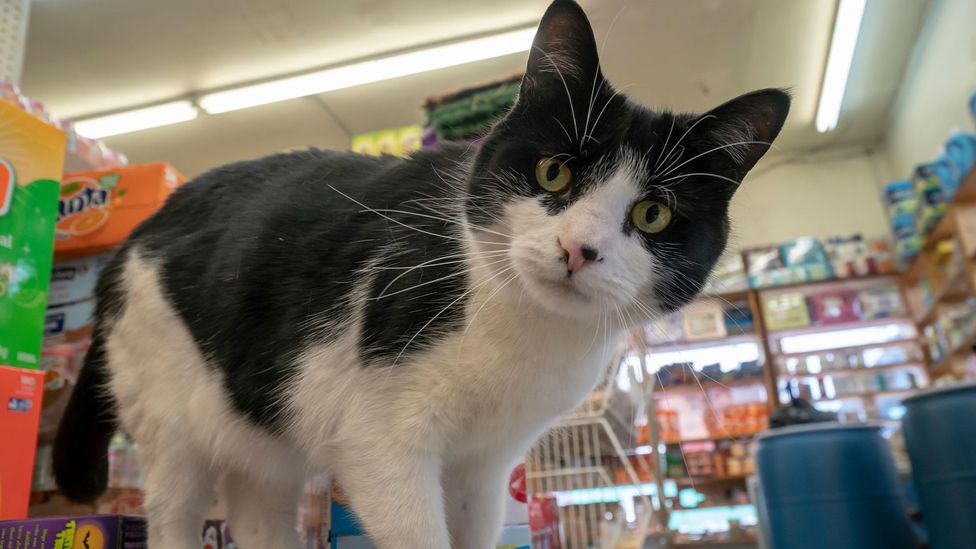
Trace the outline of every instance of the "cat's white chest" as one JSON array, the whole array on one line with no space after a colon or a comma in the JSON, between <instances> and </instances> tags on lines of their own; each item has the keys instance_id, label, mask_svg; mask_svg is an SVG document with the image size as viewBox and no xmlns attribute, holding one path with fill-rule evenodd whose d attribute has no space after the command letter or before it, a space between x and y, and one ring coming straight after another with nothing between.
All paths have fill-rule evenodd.
<instances>
[{"instance_id":1,"label":"cat's white chest","mask_svg":"<svg viewBox=\"0 0 976 549\"><path fill-rule=\"evenodd\" d=\"M464 336L445 346L432 361L432 366L450 373L434 406L446 417L454 418L450 439L455 443L475 450L496 445L519 447L529 444L555 419L579 405L606 370L616 335L602 331L596 326L553 322L548 316L536 317L522 310L500 313L473 326Z\"/></svg>"}]
</instances>

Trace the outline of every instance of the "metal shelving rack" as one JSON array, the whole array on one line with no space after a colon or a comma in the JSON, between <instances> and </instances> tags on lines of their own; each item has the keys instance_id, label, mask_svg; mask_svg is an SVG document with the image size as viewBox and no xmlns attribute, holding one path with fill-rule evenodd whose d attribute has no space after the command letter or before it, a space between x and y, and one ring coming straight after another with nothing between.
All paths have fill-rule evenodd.
<instances>
[{"instance_id":1,"label":"metal shelving rack","mask_svg":"<svg viewBox=\"0 0 976 549\"><path fill-rule=\"evenodd\" d=\"M914 320L907 305L902 284L896 275L875 276L835 279L758 290L759 301L788 293L800 293L808 298L822 292L843 291L855 292L883 288L898 288L902 312L881 318L852 320L845 322L816 324L797 328L775 329L764 323L771 365L777 380L776 392L779 404L785 404L801 387L814 394L797 395L813 400L817 407L831 411L859 408L863 411L844 419L862 421L873 420L892 421L898 418L879 414L881 399L906 395L929 384L926 356L921 347ZM894 363L865 364L862 357L866 352L882 352L901 348L906 354L905 358ZM845 343L841 338L845 332L865 329L891 332L892 337L878 336L876 340ZM805 348L797 349L784 348L784 340L799 337L818 337L821 344L811 343ZM907 386L889 386L887 377L904 373L913 382ZM826 362L821 365L821 358L831 356L840 362L842 357L853 362L839 367Z\"/></svg>"},{"instance_id":2,"label":"metal shelving rack","mask_svg":"<svg viewBox=\"0 0 976 549\"><path fill-rule=\"evenodd\" d=\"M526 460L527 492L539 494L556 494L559 504L564 546L571 549L598 547L617 547L624 543L642 547L644 535L651 529L653 504L647 495L638 494L628 503L615 502L608 494L621 484L637 486L651 475L652 465L647 457L630 455L627 450L633 446L635 417L642 413L645 390L644 378L628 367L625 361L626 346L622 346L615 354L599 386L582 406L562 418L530 451ZM623 375L630 380L623 388L618 381ZM620 470L626 478L619 479Z\"/></svg>"}]
</instances>

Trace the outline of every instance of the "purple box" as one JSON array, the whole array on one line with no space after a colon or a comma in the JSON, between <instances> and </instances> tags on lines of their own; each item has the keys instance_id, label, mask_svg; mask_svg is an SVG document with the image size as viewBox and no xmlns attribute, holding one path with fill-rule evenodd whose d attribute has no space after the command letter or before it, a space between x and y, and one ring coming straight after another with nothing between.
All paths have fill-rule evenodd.
<instances>
[{"instance_id":1,"label":"purple box","mask_svg":"<svg viewBox=\"0 0 976 549\"><path fill-rule=\"evenodd\" d=\"M146 524L144 518L116 515L98 515L94 516L56 517L9 521L0 521L0 548L9 549L52 549L64 547L100 549L145 549L147 545Z\"/></svg>"}]
</instances>

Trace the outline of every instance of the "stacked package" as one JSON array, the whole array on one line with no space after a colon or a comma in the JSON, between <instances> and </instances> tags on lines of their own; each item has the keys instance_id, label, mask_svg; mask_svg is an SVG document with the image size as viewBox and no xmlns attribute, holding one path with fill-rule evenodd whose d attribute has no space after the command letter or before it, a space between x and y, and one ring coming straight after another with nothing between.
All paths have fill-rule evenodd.
<instances>
[{"instance_id":1,"label":"stacked package","mask_svg":"<svg viewBox=\"0 0 976 549\"><path fill-rule=\"evenodd\" d=\"M30 489L30 478L35 455L43 376L38 370L41 364L41 344L45 307L47 302L60 179L64 157L65 133L7 101L0 101L0 193L0 435L0 520L26 517Z\"/></svg>"},{"instance_id":2,"label":"stacked package","mask_svg":"<svg viewBox=\"0 0 976 549\"><path fill-rule=\"evenodd\" d=\"M906 266L921 250L927 236L945 215L947 206L953 199L963 183L976 167L976 136L965 133L956 133L946 141L943 153L931 162L917 165L910 179L890 183L885 186L883 198L888 214L895 243L895 252L900 262Z\"/></svg>"},{"instance_id":3,"label":"stacked package","mask_svg":"<svg viewBox=\"0 0 976 549\"><path fill-rule=\"evenodd\" d=\"M111 515L95 515L89 516L45 518L4 522L0 522L0 548L60 549L69 548L114 549L145 549L147 545L147 530L145 520L138 517Z\"/></svg>"},{"instance_id":4,"label":"stacked package","mask_svg":"<svg viewBox=\"0 0 976 549\"><path fill-rule=\"evenodd\" d=\"M429 130L424 137L424 146L433 146L442 141L476 140L485 134L495 122L505 115L515 102L518 92L521 77L514 77L504 80L482 85L439 97L429 98L426 103L427 123Z\"/></svg>"}]
</instances>

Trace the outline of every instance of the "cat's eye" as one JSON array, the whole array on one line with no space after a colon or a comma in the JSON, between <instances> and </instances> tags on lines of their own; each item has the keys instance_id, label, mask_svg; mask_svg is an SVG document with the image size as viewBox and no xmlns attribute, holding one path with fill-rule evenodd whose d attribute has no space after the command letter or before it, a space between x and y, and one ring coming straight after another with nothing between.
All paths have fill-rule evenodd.
<instances>
[{"instance_id":1,"label":"cat's eye","mask_svg":"<svg viewBox=\"0 0 976 549\"><path fill-rule=\"evenodd\" d=\"M537 162L535 173L538 184L547 191L555 193L561 193L568 189L572 181L572 174L569 168L565 164L554 157L544 157Z\"/></svg>"},{"instance_id":2,"label":"cat's eye","mask_svg":"<svg viewBox=\"0 0 976 549\"><path fill-rule=\"evenodd\" d=\"M672 212L667 206L659 202L647 200L639 202L633 207L631 214L631 222L640 231L651 234L661 232L670 224L672 217Z\"/></svg>"}]
</instances>

